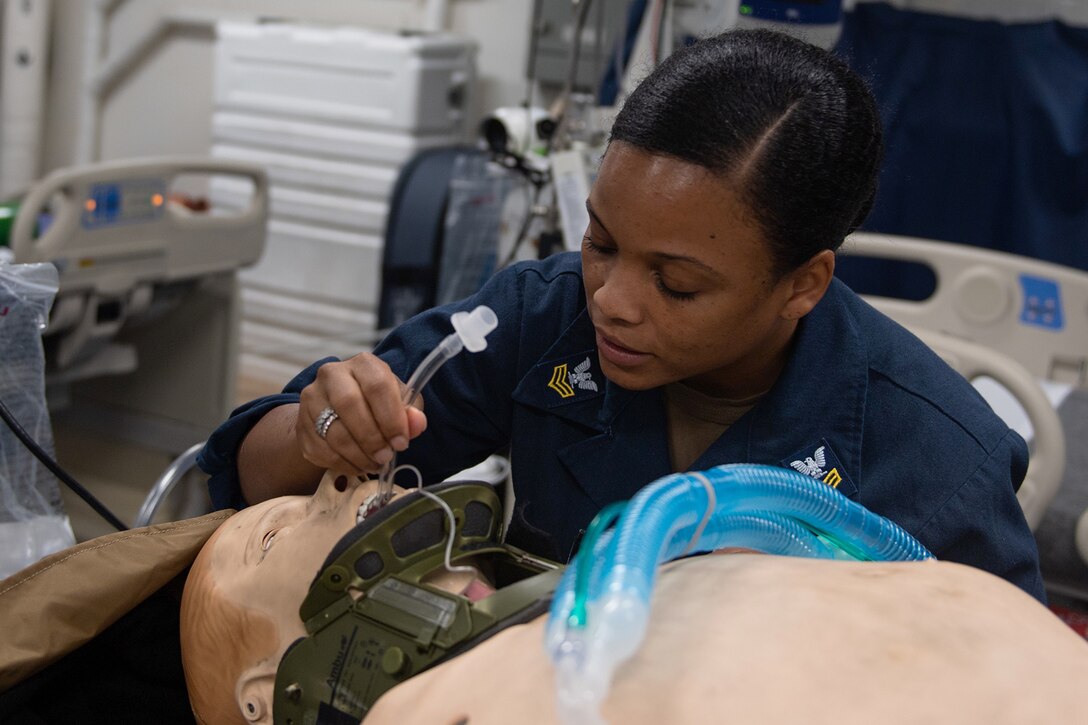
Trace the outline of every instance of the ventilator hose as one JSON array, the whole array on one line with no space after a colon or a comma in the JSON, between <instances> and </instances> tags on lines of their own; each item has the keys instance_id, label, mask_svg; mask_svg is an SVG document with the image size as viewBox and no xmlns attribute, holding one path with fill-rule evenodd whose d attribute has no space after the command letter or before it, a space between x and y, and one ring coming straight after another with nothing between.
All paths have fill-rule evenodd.
<instances>
[{"instance_id":1,"label":"ventilator hose","mask_svg":"<svg viewBox=\"0 0 1088 725\"><path fill-rule=\"evenodd\" d=\"M791 470L772 466L733 464L715 467L702 473L716 492L717 504L715 512L749 513L767 511L790 517L834 543L855 559L888 561L925 559L933 556L910 535L890 520L872 513L826 484ZM676 474L659 480L640 491L632 500L618 523L605 559L606 570L639 572L632 582L647 599L654 572L658 564L678 554L687 545L686 541L675 542L677 531L695 523L705 512L709 498L705 484L696 477L700 474ZM717 533L708 525L703 537ZM613 586L623 586L614 577ZM588 598L592 601L595 593L591 590Z\"/></svg>"},{"instance_id":2,"label":"ventilator hose","mask_svg":"<svg viewBox=\"0 0 1088 725\"><path fill-rule=\"evenodd\" d=\"M747 514L721 513L716 515L717 520L707 526L707 531L692 551L698 553L729 547L749 549L768 554L812 558L835 558L835 551L811 531L790 518L768 511ZM555 634L568 626L577 628L585 625L585 600L590 587L599 588L604 568L604 553L612 536L612 532L604 532L593 540L587 535L574 562L566 570L553 596L549 626ZM694 531L694 526L676 531L675 545L683 545Z\"/></svg>"},{"instance_id":3,"label":"ventilator hose","mask_svg":"<svg viewBox=\"0 0 1088 725\"><path fill-rule=\"evenodd\" d=\"M634 653L642 641L648 617L650 599L657 566L689 550L708 551L728 545L787 555L868 560L923 560L933 556L903 529L850 500L826 484L787 469L757 465L725 465L701 473L677 474L660 479L640 491L622 513L614 531L602 534L595 545L585 546L564 576L556 592L546 632L547 648L556 664L560 711L567 722L599 722L597 710L606 693L615 668ZM576 603L586 601L586 615L570 617Z\"/></svg>"}]
</instances>

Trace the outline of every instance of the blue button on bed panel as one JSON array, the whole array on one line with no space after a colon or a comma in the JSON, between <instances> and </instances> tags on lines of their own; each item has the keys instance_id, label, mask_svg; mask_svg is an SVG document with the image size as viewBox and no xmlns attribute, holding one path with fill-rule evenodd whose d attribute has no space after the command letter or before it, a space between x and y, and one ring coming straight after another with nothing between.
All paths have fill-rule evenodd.
<instances>
[{"instance_id":1,"label":"blue button on bed panel","mask_svg":"<svg viewBox=\"0 0 1088 725\"><path fill-rule=\"evenodd\" d=\"M123 224L156 222L165 212L166 207L167 181L160 178L128 178L115 182L102 182L94 184L87 193L81 218L83 227L87 229L99 229Z\"/></svg>"},{"instance_id":2,"label":"blue button on bed panel","mask_svg":"<svg viewBox=\"0 0 1088 725\"><path fill-rule=\"evenodd\" d=\"M1056 330L1061 330L1064 326L1059 285L1055 280L1027 275L1020 275L1020 281L1022 288L1024 301L1020 317L1020 321L1025 324Z\"/></svg>"}]
</instances>

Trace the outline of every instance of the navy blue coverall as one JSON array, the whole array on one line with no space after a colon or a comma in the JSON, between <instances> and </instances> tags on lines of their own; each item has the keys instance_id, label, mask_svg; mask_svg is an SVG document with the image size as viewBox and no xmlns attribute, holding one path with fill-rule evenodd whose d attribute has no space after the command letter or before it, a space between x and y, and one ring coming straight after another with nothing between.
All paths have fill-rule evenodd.
<instances>
[{"instance_id":1,"label":"navy blue coverall","mask_svg":"<svg viewBox=\"0 0 1088 725\"><path fill-rule=\"evenodd\" d=\"M726 463L758 463L789 467L793 461L824 460L812 473L862 505L902 526L938 557L988 570L1045 601L1035 541L1015 496L1027 468L1027 444L995 415L975 389L911 334L867 304L836 279L821 302L800 323L790 358L775 386L690 466L691 471ZM599 365L593 328L587 313L578 254L570 253L516 265L495 275L474 297L423 313L395 330L374 350L403 381L451 329L449 314L487 304L500 320L482 353L461 352L442 367L424 390L428 428L396 460L419 467L426 483L437 482L498 452L510 455L516 502L506 541L530 552L564 562L596 512L610 502L627 499L648 483L671 473L662 390L628 391L606 380ZM211 437L197 461L210 476L211 499L219 507L243 507L236 469L237 448L250 429L273 406L295 401L328 357L303 371L280 393L241 406Z\"/></svg>"}]
</instances>

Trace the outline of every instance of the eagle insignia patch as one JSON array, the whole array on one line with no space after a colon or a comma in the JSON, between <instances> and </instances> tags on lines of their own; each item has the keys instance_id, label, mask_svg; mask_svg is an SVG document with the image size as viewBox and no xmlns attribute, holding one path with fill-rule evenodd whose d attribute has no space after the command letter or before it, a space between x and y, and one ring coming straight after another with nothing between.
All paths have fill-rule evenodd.
<instances>
[{"instance_id":1,"label":"eagle insignia patch","mask_svg":"<svg viewBox=\"0 0 1088 725\"><path fill-rule=\"evenodd\" d=\"M827 440L822 438L820 442L798 452L788 458L781 461L781 465L795 470L804 475L817 479L847 495L851 495L857 490Z\"/></svg>"},{"instance_id":2,"label":"eagle insignia patch","mask_svg":"<svg viewBox=\"0 0 1088 725\"><path fill-rule=\"evenodd\" d=\"M590 369L592 362L588 355L584 360L576 365L573 372L568 372L568 363L563 363L554 367L551 377L547 387L555 391L563 399L574 397L576 389L598 392L598 386Z\"/></svg>"}]
</instances>

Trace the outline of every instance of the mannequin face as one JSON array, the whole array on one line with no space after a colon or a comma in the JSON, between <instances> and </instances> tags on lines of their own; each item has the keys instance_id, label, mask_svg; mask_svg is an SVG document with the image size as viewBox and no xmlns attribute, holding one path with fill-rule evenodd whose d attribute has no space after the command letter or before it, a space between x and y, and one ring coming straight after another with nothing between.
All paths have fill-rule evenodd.
<instances>
[{"instance_id":1,"label":"mannequin face","mask_svg":"<svg viewBox=\"0 0 1088 725\"><path fill-rule=\"evenodd\" d=\"M277 667L289 643L306 634L298 612L312 582L333 546L356 525L359 509L377 490L377 481L327 473L313 496L286 496L262 502L232 515L205 544L189 576L182 605L182 655L194 710L204 722L229 723L233 722L270 723L272 692ZM450 572L441 568L424 579L425 583L476 600L494 591L470 572ZM394 499L407 492L394 486Z\"/></svg>"},{"instance_id":2,"label":"mannequin face","mask_svg":"<svg viewBox=\"0 0 1088 725\"><path fill-rule=\"evenodd\" d=\"M277 665L289 643L306 633L297 613L312 580L333 545L354 526L360 505L377 489L377 482L361 482L356 478L326 474L313 496L288 496L265 501L231 516L206 543L193 565L186 582L181 611L181 639L183 664L193 711L201 723L271 723L271 699Z\"/></svg>"},{"instance_id":3,"label":"mannequin face","mask_svg":"<svg viewBox=\"0 0 1088 725\"><path fill-rule=\"evenodd\" d=\"M338 540L355 526L358 509L369 496L377 491L377 481L360 482L357 478L328 473L322 480L314 496L287 496L269 500L243 510L228 519L207 544L210 549L209 572L216 588L223 597L240 607L259 612L268 618L278 631L278 646L272 656L277 661L287 644L306 632L297 612L313 579L328 553Z\"/></svg>"}]
</instances>

